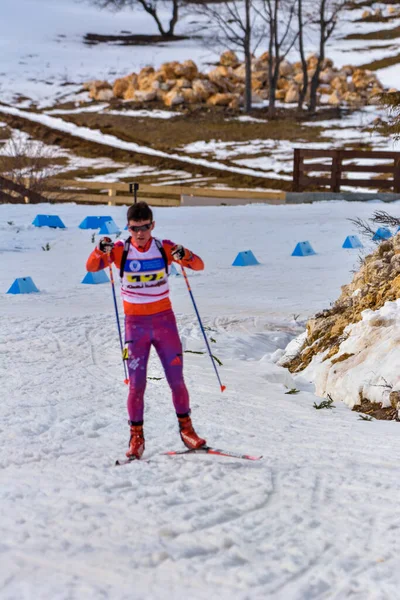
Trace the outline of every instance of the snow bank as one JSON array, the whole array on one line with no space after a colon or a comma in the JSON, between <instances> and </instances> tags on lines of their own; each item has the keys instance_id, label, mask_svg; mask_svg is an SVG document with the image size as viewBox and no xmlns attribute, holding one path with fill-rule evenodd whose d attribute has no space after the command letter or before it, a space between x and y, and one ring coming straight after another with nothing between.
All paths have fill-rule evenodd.
<instances>
[{"instance_id":1,"label":"snow bank","mask_svg":"<svg viewBox=\"0 0 400 600\"><path fill-rule=\"evenodd\" d=\"M346 328L344 333L347 338L340 346L340 351L331 358L323 360L324 354L315 356L308 367L303 371L303 375L315 383L317 395L325 397L329 394L334 400L342 401L351 408L360 403L362 398L374 403L382 403L382 407L387 407L391 405L389 396L391 391L400 391L400 298L399 300L386 302L382 308L376 311L368 310L363 312L361 321Z\"/></svg>"}]
</instances>

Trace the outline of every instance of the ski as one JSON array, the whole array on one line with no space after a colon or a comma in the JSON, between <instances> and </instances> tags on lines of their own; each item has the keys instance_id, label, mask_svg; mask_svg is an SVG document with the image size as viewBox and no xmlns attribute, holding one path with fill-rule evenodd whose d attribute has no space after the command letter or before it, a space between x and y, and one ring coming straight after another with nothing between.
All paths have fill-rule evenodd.
<instances>
[{"instance_id":1,"label":"ski","mask_svg":"<svg viewBox=\"0 0 400 600\"><path fill-rule=\"evenodd\" d=\"M163 455L174 456L179 456L189 454L207 454L248 460L255 461L260 460L263 456L255 456L246 454L242 454L235 452L219 449L207 446L202 447L197 449L190 449L174 451L169 451L162 453ZM140 462L149 462L150 459L144 458L145 459L125 458L127 459L116 460L115 466L120 466L128 464L140 460Z\"/></svg>"},{"instance_id":2,"label":"ski","mask_svg":"<svg viewBox=\"0 0 400 600\"><path fill-rule=\"evenodd\" d=\"M254 456L246 454L242 454L235 452L219 449L207 446L204 446L197 449L190 449L179 451L170 451L163 453L170 456L175 456L189 454L208 454L242 459L255 461L260 460L263 456Z\"/></svg>"},{"instance_id":3,"label":"ski","mask_svg":"<svg viewBox=\"0 0 400 600\"><path fill-rule=\"evenodd\" d=\"M133 462L137 462L140 460L140 462L148 462L151 460L146 458L139 459L133 458L124 458L126 459L117 460L114 462L115 466L120 466L128 464Z\"/></svg>"}]
</instances>

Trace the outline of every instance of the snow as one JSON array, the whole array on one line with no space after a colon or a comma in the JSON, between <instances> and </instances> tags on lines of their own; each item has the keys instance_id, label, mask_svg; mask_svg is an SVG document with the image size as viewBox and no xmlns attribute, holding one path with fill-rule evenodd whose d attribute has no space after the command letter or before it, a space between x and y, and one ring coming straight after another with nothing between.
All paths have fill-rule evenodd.
<instances>
[{"instance_id":1,"label":"snow","mask_svg":"<svg viewBox=\"0 0 400 600\"><path fill-rule=\"evenodd\" d=\"M125 406L126 395L110 285L81 285L86 258L93 247L92 232L77 228L84 216L110 214L120 227L125 223L125 207L60 205L0 205L0 315L0 379L3 387L0 408L0 595L3 600L97 600L154 599L234 600L355 598L378 600L396 597L400 581L398 569L398 462L400 431L396 422L363 422L336 398L334 410L314 410L314 387L307 375L293 376L275 363L289 342L304 330L305 319L335 300L357 261L358 252L340 248L346 235L356 233L347 218L369 218L378 204L329 202L310 205L170 208L155 209L156 235L186 244L205 259L206 271L190 274L191 286L215 354L224 364L218 369L227 390L221 395L208 355L185 353L185 376L191 396L195 426L213 445L264 456L258 463L206 456L167 457L160 454L167 449L181 448L166 379L149 379L146 394L145 432L147 461L114 469L113 460L123 457L128 439ZM204 351L201 333L182 277L172 277L172 298L185 350ZM5 293L16 277L31 276L41 293L16 296ZM32 227L31 223L37 213L58 214L67 226L66 231ZM399 307L393 302L382 316L388 321L379 367L392 330L394 341ZM255 267L230 267L238 251L251 248L262 265ZM319 254L305 258L289 256L297 241L308 239ZM164 377L159 361L151 355L149 377ZM390 213L400 217L400 203L390 204ZM286 395L294 387L300 393Z\"/></svg>"},{"instance_id":2,"label":"snow","mask_svg":"<svg viewBox=\"0 0 400 600\"><path fill-rule=\"evenodd\" d=\"M372 402L381 402L383 407L391 406L389 398L389 392L400 390L400 353L398 348L400 337L400 299L392 302L388 302L380 309L376 311L367 310L363 312L361 321L346 328L343 334L349 337L340 345L340 351L332 359L336 360L345 354L352 355L345 360L332 364L331 358L321 362L321 356L315 358L303 374L315 382L317 394L325 396L329 393L333 399L339 398L352 409L358 403L360 395Z\"/></svg>"}]
</instances>

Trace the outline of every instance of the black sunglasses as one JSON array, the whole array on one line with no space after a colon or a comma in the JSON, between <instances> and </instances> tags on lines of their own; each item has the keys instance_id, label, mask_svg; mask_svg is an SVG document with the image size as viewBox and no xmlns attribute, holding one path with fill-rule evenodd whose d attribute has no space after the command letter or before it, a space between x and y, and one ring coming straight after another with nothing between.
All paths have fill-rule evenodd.
<instances>
[{"instance_id":1,"label":"black sunglasses","mask_svg":"<svg viewBox=\"0 0 400 600\"><path fill-rule=\"evenodd\" d=\"M132 231L133 232L146 231L150 229L152 225L152 223L153 222L142 225L136 226L128 226L128 230Z\"/></svg>"}]
</instances>

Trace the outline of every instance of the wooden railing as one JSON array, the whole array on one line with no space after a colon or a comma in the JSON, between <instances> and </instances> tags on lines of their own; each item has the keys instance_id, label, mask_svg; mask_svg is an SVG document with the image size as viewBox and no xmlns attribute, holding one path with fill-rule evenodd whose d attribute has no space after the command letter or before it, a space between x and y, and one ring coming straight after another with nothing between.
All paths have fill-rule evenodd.
<instances>
[{"instance_id":1,"label":"wooden railing","mask_svg":"<svg viewBox=\"0 0 400 600\"><path fill-rule=\"evenodd\" d=\"M400 152L380 151L327 150L295 149L294 154L293 179L293 191L297 192L324 187L328 187L333 192L340 192L342 186L361 187L388 191L391 190L396 193L400 193ZM347 173L366 173L389 174L390 178L346 178ZM357 159L367 159L374 161L385 159L387 163L383 164L372 163L368 165L354 164ZM330 163L315 162L305 163L306 159L331 159ZM310 172L317 172L318 176L309 176Z\"/></svg>"},{"instance_id":2,"label":"wooden railing","mask_svg":"<svg viewBox=\"0 0 400 600\"><path fill-rule=\"evenodd\" d=\"M180 206L182 196L191 196L203 198L238 199L275 203L277 199L284 202L286 196L285 192L279 191L274 192L268 191L262 192L258 191L209 189L205 188L195 188L184 186L163 186L140 184L138 195L138 199L143 200L153 206ZM133 194L130 190L130 183L116 183L85 181L59 180L52 180L51 191L46 192L47 197L56 201L69 201L87 203L103 203L111 205L131 204L133 200Z\"/></svg>"}]
</instances>

